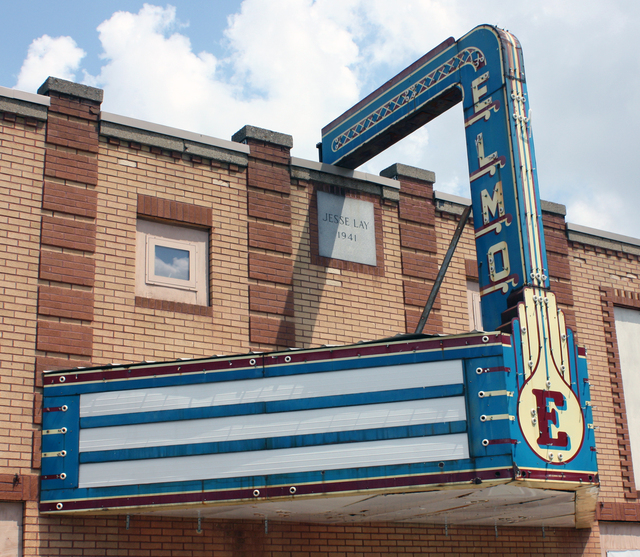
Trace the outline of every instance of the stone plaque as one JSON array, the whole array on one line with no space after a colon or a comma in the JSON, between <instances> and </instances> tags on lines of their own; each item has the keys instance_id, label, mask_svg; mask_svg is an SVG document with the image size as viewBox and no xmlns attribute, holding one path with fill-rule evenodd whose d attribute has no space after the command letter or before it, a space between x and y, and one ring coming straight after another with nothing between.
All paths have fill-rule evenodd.
<instances>
[{"instance_id":1,"label":"stone plaque","mask_svg":"<svg viewBox=\"0 0 640 557\"><path fill-rule=\"evenodd\" d=\"M317 197L319 255L325 257L376 266L376 250L374 212L374 207L373 203L318 191Z\"/></svg>"}]
</instances>

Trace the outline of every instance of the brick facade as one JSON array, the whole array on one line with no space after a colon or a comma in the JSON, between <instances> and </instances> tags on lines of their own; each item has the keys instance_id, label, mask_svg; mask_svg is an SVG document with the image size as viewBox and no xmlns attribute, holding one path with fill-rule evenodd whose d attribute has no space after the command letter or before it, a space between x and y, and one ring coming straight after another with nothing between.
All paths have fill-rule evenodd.
<instances>
[{"instance_id":1,"label":"brick facade","mask_svg":"<svg viewBox=\"0 0 640 557\"><path fill-rule=\"evenodd\" d=\"M24 555L212 555L317 556L439 554L601 555L598 523L585 530L543 528L434 526L422 524L302 524L287 522L212 520L189 517L115 516L48 516L39 514L37 504L42 418L42 374L43 370L148 360L165 360L374 340L414 330L462 212L461 201L434 192L434 173L396 164L375 177L357 173L335 173L312 162L291 158L292 137L247 126L229 141L198 142L178 131L100 115L102 91L50 78L36 97L0 114L0 279L1 339L0 501L24 503ZM640 308L640 248L570 232L560 206L543 206L552 289L588 354L601 483L598 520L640 525L612 307ZM208 306L136 296L136 226L137 218L205 230L209 236ZM319 257L316 200L318 190L372 202L376 227L376 266ZM454 334L468 331L467 281L477 280L473 223L466 226L424 332Z\"/></svg>"}]
</instances>

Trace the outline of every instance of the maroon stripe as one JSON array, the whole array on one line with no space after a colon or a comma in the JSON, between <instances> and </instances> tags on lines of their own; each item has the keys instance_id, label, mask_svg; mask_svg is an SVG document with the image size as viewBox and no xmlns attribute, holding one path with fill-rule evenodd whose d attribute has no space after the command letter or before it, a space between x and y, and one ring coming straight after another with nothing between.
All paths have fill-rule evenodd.
<instances>
[{"instance_id":1,"label":"maroon stripe","mask_svg":"<svg viewBox=\"0 0 640 557\"><path fill-rule=\"evenodd\" d=\"M210 372L219 372L245 368L265 368L290 364L295 364L384 355L392 356L412 352L421 352L457 348L466 348L498 343L511 346L511 336L500 333L492 333L488 335L459 336L379 343L327 348L307 351L293 351L259 355L244 355L240 357L233 357L159 364L137 365L84 370L73 370L49 375L44 378L45 385L61 385L60 377L64 376L64 384L146 378L161 376Z\"/></svg>"},{"instance_id":2,"label":"maroon stripe","mask_svg":"<svg viewBox=\"0 0 640 557\"><path fill-rule=\"evenodd\" d=\"M587 484L599 484L599 475L587 472L570 472L559 469L551 470L529 470L520 468L518 478L552 481L558 481ZM556 464L556 466L560 466L560 464ZM553 465L556 463L550 463Z\"/></svg>"},{"instance_id":3,"label":"maroon stripe","mask_svg":"<svg viewBox=\"0 0 640 557\"><path fill-rule=\"evenodd\" d=\"M65 379L64 384L85 382L140 378L159 376L224 371L242 368L263 367L263 356L249 357L245 356L240 358L229 358L191 362L178 362L168 365L161 364L141 365L133 365L129 367L120 367L113 369L103 369L88 371L82 371L72 370L45 377L44 385L60 385L59 376L64 375ZM251 364L251 360L255 360L256 364Z\"/></svg>"},{"instance_id":4,"label":"maroon stripe","mask_svg":"<svg viewBox=\"0 0 640 557\"><path fill-rule=\"evenodd\" d=\"M63 509L56 509L57 502L42 502L39 509L43 512L57 512L82 511L92 509L108 509L134 506L138 507L166 505L180 503L198 503L248 500L248 501L287 496L292 497L291 486L258 487L259 494L254 496L254 489L246 489L188 493L145 495L128 497L70 501L63 502ZM392 489L424 485L447 484L466 482L480 483L489 480L513 478L513 472L511 467L499 470L490 470L444 473L435 474L374 479L351 480L332 483L306 484L295 486L295 495L311 495L338 494L342 492L365 491L375 489Z\"/></svg>"},{"instance_id":5,"label":"maroon stripe","mask_svg":"<svg viewBox=\"0 0 640 557\"><path fill-rule=\"evenodd\" d=\"M505 438L506 439L500 439L488 440L488 445L505 444L512 444L517 445L518 441L513 439L509 439Z\"/></svg>"},{"instance_id":6,"label":"maroon stripe","mask_svg":"<svg viewBox=\"0 0 640 557\"><path fill-rule=\"evenodd\" d=\"M512 370L508 367L501 366L499 367L483 368L483 373L496 372L506 372L508 373Z\"/></svg>"}]
</instances>

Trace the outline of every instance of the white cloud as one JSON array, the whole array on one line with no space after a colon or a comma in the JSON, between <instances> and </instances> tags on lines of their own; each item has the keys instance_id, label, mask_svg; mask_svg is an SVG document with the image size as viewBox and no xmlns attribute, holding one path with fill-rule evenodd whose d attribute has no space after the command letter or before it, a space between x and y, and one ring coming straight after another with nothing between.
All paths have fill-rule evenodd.
<instances>
[{"instance_id":1,"label":"white cloud","mask_svg":"<svg viewBox=\"0 0 640 557\"><path fill-rule=\"evenodd\" d=\"M320 139L321 128L450 35L457 39L480 23L498 24L518 35L524 50L534 124L541 197L567 204L569 221L640 237L640 222L630 209L640 203L635 168L638 144L640 81L634 56L639 42L635 29L640 19L640 2L613 0L605 4L597 0L542 0L536 3L490 0L480 4L471 0L299 0L243 0L239 12L230 16L224 38L226 54L216 57L209 52L194 53L186 27L179 25L177 8L146 5L137 13L117 12L98 27L104 62L98 75L86 77L85 83L106 89L103 109L226 139L247 123L294 136L293 155L317 160L315 145ZM395 161L436 171L437 189L468 196L468 184L464 134L459 106L368 163L363 169L374 174ZM71 80L83 54L71 39L42 37L32 44L17 87L33 91L51 73ZM601 204L603 211L587 211L583 194L603 189L614 202ZM59 63L61 69L32 77L46 61Z\"/></svg>"},{"instance_id":2,"label":"white cloud","mask_svg":"<svg viewBox=\"0 0 640 557\"><path fill-rule=\"evenodd\" d=\"M457 33L459 28L456 6L456 2L444 2L437 0L427 0L391 3L386 0L370 0L362 3L362 14L366 22L371 41L367 48L367 63L372 64L384 64L390 67L396 66L399 61L411 60L431 50L451 35Z\"/></svg>"},{"instance_id":3,"label":"white cloud","mask_svg":"<svg viewBox=\"0 0 640 557\"><path fill-rule=\"evenodd\" d=\"M98 27L99 37L102 44L104 64L99 75L86 77L86 83L105 89L105 109L139 118L195 130L202 126L201 119L223 107L214 103L216 98L229 96L228 87L214 80L217 64L216 58L208 53L196 54L192 52L189 39L184 35L173 31L177 26L175 7L162 8L145 4L138 14L118 12Z\"/></svg>"},{"instance_id":4,"label":"white cloud","mask_svg":"<svg viewBox=\"0 0 640 557\"><path fill-rule=\"evenodd\" d=\"M242 4L242 12L231 17L226 37L230 54L228 59L219 60L209 53L194 54L188 37L176 31L176 10L172 7L162 8L145 4L138 14L118 12L98 27L105 63L99 75L87 77L86 83L105 89L103 109L228 139L246 123L294 135L296 146L304 146L297 155L316 158L315 144L320 138L320 130L330 116L337 114L358 100L359 89L356 77L349 66L357 61L358 49L348 33L321 12L322 6L303 0L273 0L268 3L248 0Z\"/></svg>"},{"instance_id":5,"label":"white cloud","mask_svg":"<svg viewBox=\"0 0 640 557\"><path fill-rule=\"evenodd\" d=\"M156 254L154 265L155 275L182 280L189 280L189 256L183 257L171 257L163 253L166 261L162 259Z\"/></svg>"},{"instance_id":6,"label":"white cloud","mask_svg":"<svg viewBox=\"0 0 640 557\"><path fill-rule=\"evenodd\" d=\"M50 76L72 81L75 80L75 73L78 69L81 61L86 53L76 45L75 41L70 37L60 37L52 38L46 34L39 38L34 40L29 47L27 57L22 65L16 85L16 89L32 92L36 92L39 86Z\"/></svg>"},{"instance_id":7,"label":"white cloud","mask_svg":"<svg viewBox=\"0 0 640 557\"><path fill-rule=\"evenodd\" d=\"M630 207L626 203L616 192L587 191L582 191L582 195L571 198L567 204L567 211L571 216L571 221L602 230L614 231L619 230L619 225L618 220L621 218L634 218L635 208L638 203L632 203Z\"/></svg>"},{"instance_id":8,"label":"white cloud","mask_svg":"<svg viewBox=\"0 0 640 557\"><path fill-rule=\"evenodd\" d=\"M232 53L229 60L235 70L234 82L241 88L246 99L257 92L260 96L248 105L244 116L246 122L294 135L294 150L300 145L306 145L302 152L315 157L315 144L320 138L320 128L328 122L329 115L336 115L358 100L359 90L358 80L352 68L358 59L358 48L348 30L336 23L327 9L326 2L305 0L246 0L242 5L242 12L232 17L226 34Z\"/></svg>"}]
</instances>

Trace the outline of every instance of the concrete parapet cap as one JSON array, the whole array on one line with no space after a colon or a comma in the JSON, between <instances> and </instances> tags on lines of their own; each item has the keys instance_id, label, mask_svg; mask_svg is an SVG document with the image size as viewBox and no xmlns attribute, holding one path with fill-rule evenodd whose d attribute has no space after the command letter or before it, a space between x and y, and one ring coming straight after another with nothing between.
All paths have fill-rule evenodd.
<instances>
[{"instance_id":1,"label":"concrete parapet cap","mask_svg":"<svg viewBox=\"0 0 640 557\"><path fill-rule=\"evenodd\" d=\"M568 240L584 244L636 255L640 255L640 239L630 237L566 222L566 231ZM464 206L471 205L471 200L443 192L434 191L434 199L438 210L461 215ZM541 207L543 211L566 216L566 207L561 204L541 200Z\"/></svg>"},{"instance_id":2,"label":"concrete parapet cap","mask_svg":"<svg viewBox=\"0 0 640 557\"><path fill-rule=\"evenodd\" d=\"M562 204L557 203L543 200L541 200L541 210L550 213L558 214L564 217L566 216L566 206Z\"/></svg>"},{"instance_id":3,"label":"concrete parapet cap","mask_svg":"<svg viewBox=\"0 0 640 557\"><path fill-rule=\"evenodd\" d=\"M380 172L380 176L396 179L403 177L425 181L433 184L436 180L436 176L434 172L406 165L400 163L396 163L386 168Z\"/></svg>"},{"instance_id":4,"label":"concrete parapet cap","mask_svg":"<svg viewBox=\"0 0 640 557\"><path fill-rule=\"evenodd\" d=\"M452 206L458 205L462 207L467 206L471 204L471 200L466 198L443 192L434 191L434 198L437 203L437 207ZM564 205L548 201L541 200L541 208L544 212L557 214L562 216L566 216L566 208ZM452 212L461 213L462 209L458 210Z\"/></svg>"},{"instance_id":5,"label":"concrete parapet cap","mask_svg":"<svg viewBox=\"0 0 640 557\"><path fill-rule=\"evenodd\" d=\"M204 135L114 114L102 111L100 122L100 131L102 135L159 147L165 149L185 152L246 167L250 150L249 146L226 140L211 137Z\"/></svg>"},{"instance_id":6,"label":"concrete parapet cap","mask_svg":"<svg viewBox=\"0 0 640 557\"><path fill-rule=\"evenodd\" d=\"M434 199L444 201L450 203L457 204L462 206L466 206L471 205L471 200L466 198L443 192L438 191L434 191Z\"/></svg>"},{"instance_id":7,"label":"concrete parapet cap","mask_svg":"<svg viewBox=\"0 0 640 557\"><path fill-rule=\"evenodd\" d=\"M6 112L15 114L23 117L32 118L39 120L47 120L48 116L48 110L51 100L49 97L38 95L4 87L0 87L0 112Z\"/></svg>"},{"instance_id":8,"label":"concrete parapet cap","mask_svg":"<svg viewBox=\"0 0 640 557\"><path fill-rule=\"evenodd\" d=\"M0 97L6 97L4 98L19 100L36 104L46 106L50 106L51 102L50 98L39 94L35 94L0 86Z\"/></svg>"},{"instance_id":9,"label":"concrete parapet cap","mask_svg":"<svg viewBox=\"0 0 640 557\"><path fill-rule=\"evenodd\" d=\"M396 190L400 188L399 181L349 169L344 168L333 165L292 157L290 166L320 174L328 175L334 177L339 177L348 180L354 180L371 183L376 185L394 189ZM313 177L317 180L322 180L321 178Z\"/></svg>"},{"instance_id":10,"label":"concrete parapet cap","mask_svg":"<svg viewBox=\"0 0 640 557\"><path fill-rule=\"evenodd\" d=\"M45 95L50 92L55 92L90 100L100 103L103 101L104 91L101 89L83 85L54 77L48 77L46 81L42 84L38 90L38 94Z\"/></svg>"},{"instance_id":11,"label":"concrete parapet cap","mask_svg":"<svg viewBox=\"0 0 640 557\"><path fill-rule=\"evenodd\" d=\"M471 205L471 200L458 196L444 192L434 191L434 199L436 210L447 213L461 215L464 211L464 207ZM473 217L473 211L469 216Z\"/></svg>"},{"instance_id":12,"label":"concrete parapet cap","mask_svg":"<svg viewBox=\"0 0 640 557\"><path fill-rule=\"evenodd\" d=\"M234 134L233 133L232 140L234 142L241 143L248 139L254 139L281 146L291 149L293 145L293 136L260 128L254 126L246 125Z\"/></svg>"},{"instance_id":13,"label":"concrete parapet cap","mask_svg":"<svg viewBox=\"0 0 640 557\"><path fill-rule=\"evenodd\" d=\"M619 251L640 254L640 239L617 234L575 224L567 223L566 228L569 240L614 250Z\"/></svg>"}]
</instances>

